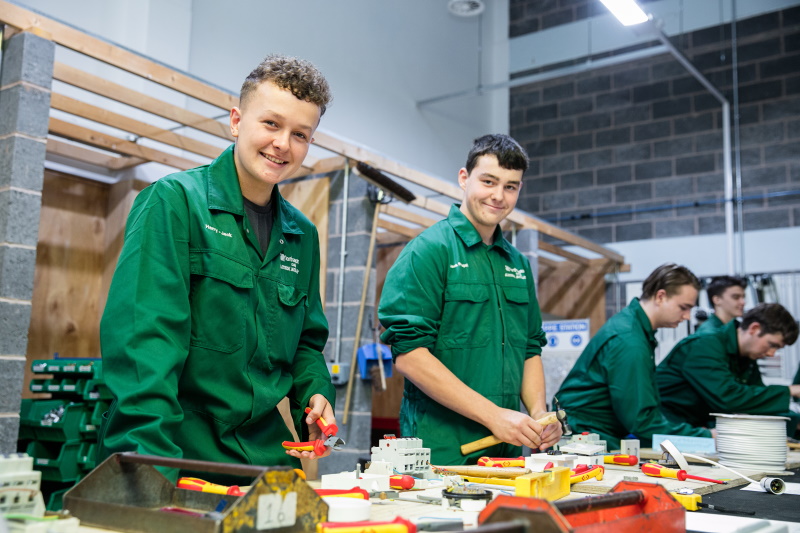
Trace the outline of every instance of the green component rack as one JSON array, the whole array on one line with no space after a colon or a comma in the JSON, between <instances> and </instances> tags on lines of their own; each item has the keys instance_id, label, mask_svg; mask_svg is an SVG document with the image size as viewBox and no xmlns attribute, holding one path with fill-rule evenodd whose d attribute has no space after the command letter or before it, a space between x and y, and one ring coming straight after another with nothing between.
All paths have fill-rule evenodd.
<instances>
[{"instance_id":1,"label":"green component rack","mask_svg":"<svg viewBox=\"0 0 800 533\"><path fill-rule=\"evenodd\" d=\"M102 361L98 359L57 359L34 360L31 367L35 376L30 383L30 391L37 393L49 393L52 399L24 399L20 411L19 450L27 453L34 458L34 468L42 472L43 492L50 486L53 490L44 495L48 510L56 511L61 508L61 495L94 468L98 431L112 398L102 376Z\"/></svg>"}]
</instances>

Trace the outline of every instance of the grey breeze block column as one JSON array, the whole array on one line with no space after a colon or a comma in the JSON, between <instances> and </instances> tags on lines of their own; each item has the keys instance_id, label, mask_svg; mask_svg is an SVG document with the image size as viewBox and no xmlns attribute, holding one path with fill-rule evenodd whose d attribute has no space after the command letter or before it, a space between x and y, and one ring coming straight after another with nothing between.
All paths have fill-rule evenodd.
<instances>
[{"instance_id":1,"label":"grey breeze block column","mask_svg":"<svg viewBox=\"0 0 800 533\"><path fill-rule=\"evenodd\" d=\"M0 71L0 453L15 452L19 426L19 413L29 328L44 169L55 44L51 41L27 31L12 36L3 43Z\"/></svg>"}]
</instances>

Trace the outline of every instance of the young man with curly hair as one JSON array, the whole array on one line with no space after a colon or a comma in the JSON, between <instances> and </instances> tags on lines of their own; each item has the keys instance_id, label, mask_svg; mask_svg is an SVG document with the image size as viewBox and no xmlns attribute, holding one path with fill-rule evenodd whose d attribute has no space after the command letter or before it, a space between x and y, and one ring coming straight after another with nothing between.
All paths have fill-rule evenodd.
<instances>
[{"instance_id":1,"label":"young man with curly hair","mask_svg":"<svg viewBox=\"0 0 800 533\"><path fill-rule=\"evenodd\" d=\"M314 421L321 416L333 423L334 391L322 352L329 333L319 294L320 259L318 233L313 224L282 197L276 185L293 175L301 165L331 96L325 77L309 62L282 56L269 56L248 76L241 89L239 106L230 110L230 131L236 142L210 164L161 178L138 194L128 219L124 244L112 282L100 332L105 379L115 398L101 432L99 457L124 450L167 457L245 464L299 466L299 457L314 457L313 452L284 451L280 442L293 439L276 406L288 396L297 433L315 437L320 433Z\"/></svg>"}]
</instances>

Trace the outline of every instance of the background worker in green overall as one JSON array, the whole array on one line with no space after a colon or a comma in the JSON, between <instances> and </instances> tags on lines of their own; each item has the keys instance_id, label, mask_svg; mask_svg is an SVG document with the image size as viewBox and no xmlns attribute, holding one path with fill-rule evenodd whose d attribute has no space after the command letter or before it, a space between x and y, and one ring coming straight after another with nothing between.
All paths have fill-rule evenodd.
<instances>
[{"instance_id":1,"label":"background worker in green overall","mask_svg":"<svg viewBox=\"0 0 800 533\"><path fill-rule=\"evenodd\" d=\"M712 278L706 290L709 302L714 307L714 312L697 328L697 332L718 328L743 315L745 303L745 290L747 283L745 279L732 276L718 276Z\"/></svg>"},{"instance_id":2,"label":"background worker in green overall","mask_svg":"<svg viewBox=\"0 0 800 533\"><path fill-rule=\"evenodd\" d=\"M740 324L735 319L717 330L700 331L681 340L657 367L656 378L662 402L662 410L670 420L703 426L715 423L710 412L789 416L789 405L792 396L800 397L800 385L764 385L757 360L774 356L777 350L796 341L798 336L798 325L790 313L778 303L759 305L745 313ZM793 436L798 427L800 416L795 414L789 424L789 436Z\"/></svg>"},{"instance_id":3,"label":"background worker in green overall","mask_svg":"<svg viewBox=\"0 0 800 533\"><path fill-rule=\"evenodd\" d=\"M655 269L643 283L641 298L634 298L629 305L606 322L588 344L561 386L557 396L562 407L568 414L570 424L575 431L596 433L607 442L609 451L619 449L620 440L630 434L639 439L643 447L651 447L653 434L672 434L705 437L712 436L709 430L684 423L673 423L666 419L660 409L660 402L655 380L655 364L654 355L657 344L654 332L659 328L674 328L687 319L696 303L700 282L686 267L673 264L665 264Z\"/></svg>"},{"instance_id":4,"label":"background worker in green overall","mask_svg":"<svg viewBox=\"0 0 800 533\"><path fill-rule=\"evenodd\" d=\"M540 355L545 340L531 267L527 259L503 237L499 224L514 210L529 158L516 141L505 135L487 135L475 140L464 167L458 172L458 182L464 193L463 203L452 206L448 217L423 232L406 246L386 277L379 308L380 323L387 328L381 339L391 346L397 370L406 377L400 416L401 434L421 438L424 446L431 449L431 462L442 465L474 464L480 455L511 457L520 455L520 445L544 449L560 440L560 424L543 427L534 420L546 415L544 375ZM459 446L492 434L504 443L463 457ZM520 399L531 415L520 413Z\"/></svg>"},{"instance_id":5,"label":"background worker in green overall","mask_svg":"<svg viewBox=\"0 0 800 533\"><path fill-rule=\"evenodd\" d=\"M281 442L294 439L275 406L288 395L296 430L314 437L320 433L314 421L321 416L332 424L334 391L322 352L329 334L319 295L319 242L316 227L281 196L276 185L292 175L302 164L331 95L326 80L312 64L291 57L269 56L246 78L241 90L239 106L230 111L230 130L236 142L209 165L164 177L140 192L129 215L124 242L101 323L101 341L105 379L115 398L100 436L100 457L123 450L168 457L246 464L299 466L299 457L313 457L313 452L284 451Z\"/></svg>"}]
</instances>

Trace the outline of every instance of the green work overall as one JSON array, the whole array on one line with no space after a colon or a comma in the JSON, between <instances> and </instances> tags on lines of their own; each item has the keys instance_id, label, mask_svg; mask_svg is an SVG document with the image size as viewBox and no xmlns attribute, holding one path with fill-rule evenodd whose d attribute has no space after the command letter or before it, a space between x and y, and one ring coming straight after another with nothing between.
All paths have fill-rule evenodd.
<instances>
[{"instance_id":1,"label":"green work overall","mask_svg":"<svg viewBox=\"0 0 800 533\"><path fill-rule=\"evenodd\" d=\"M295 427L301 435L306 430L303 411L311 396L320 392L332 403L335 395L322 353L329 333L319 294L319 241L315 226L274 189L275 219L267 251L263 255L244 208L231 147L209 165L161 178L138 194L129 217L123 246L100 327L105 379L115 398L100 437L100 457L123 450L161 456L258 465L299 465L299 461L285 454L280 442L293 439L275 406L287 395L290 399Z\"/></svg>"},{"instance_id":2,"label":"green work overall","mask_svg":"<svg viewBox=\"0 0 800 533\"><path fill-rule=\"evenodd\" d=\"M657 345L653 328L638 299L634 298L629 305L610 319L591 340L564 381L557 395L563 409L567 412L570 425L577 432L594 432L607 441L608 451L619 449L619 440L632 433L644 447L650 447L653 434L673 434L690 436L711 437L707 429L693 427L685 423L671 423L661 412L658 392L655 382L654 350Z\"/></svg>"},{"instance_id":3,"label":"green work overall","mask_svg":"<svg viewBox=\"0 0 800 533\"><path fill-rule=\"evenodd\" d=\"M662 402L662 411L672 420L687 422L694 425L713 425L714 421L710 413L733 413L788 416L790 397L789 387L774 385L764 385L757 362L740 355L737 334L738 324L735 319L720 328L697 333L681 340L657 367L656 378Z\"/></svg>"},{"instance_id":4,"label":"green work overall","mask_svg":"<svg viewBox=\"0 0 800 533\"><path fill-rule=\"evenodd\" d=\"M382 325L387 328L381 339L392 346L393 357L397 357L421 347L425 347L464 383L500 407L519 411L524 362L529 358L540 355L545 339L529 261L497 231L492 245L485 245L476 229L455 204L451 209L448 218L435 224L408 244L388 273L381 297L379 316ZM442 406L427 396L410 381L406 380L400 415L400 426L402 435L422 438L423 446L431 449L432 463L448 465L475 463L479 456L519 456L520 448L505 443L467 456L460 455L460 445L491 435L487 428Z\"/></svg>"}]
</instances>

